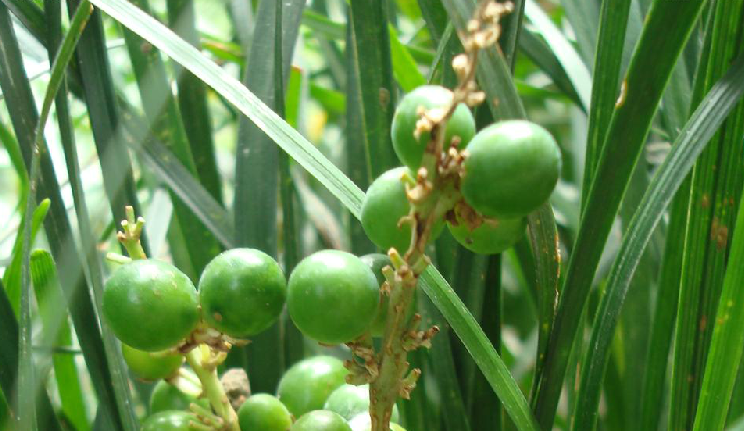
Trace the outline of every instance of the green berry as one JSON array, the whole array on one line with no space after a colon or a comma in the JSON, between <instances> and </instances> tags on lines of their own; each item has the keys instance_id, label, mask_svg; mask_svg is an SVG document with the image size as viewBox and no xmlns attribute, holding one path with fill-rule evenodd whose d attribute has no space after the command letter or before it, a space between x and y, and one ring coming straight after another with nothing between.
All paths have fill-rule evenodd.
<instances>
[{"instance_id":1,"label":"green berry","mask_svg":"<svg viewBox=\"0 0 744 431\"><path fill-rule=\"evenodd\" d=\"M368 412L364 412L359 414L350 420L348 423L352 431L371 431L371 419ZM391 420L390 427L390 431L406 431L405 429Z\"/></svg>"},{"instance_id":2,"label":"green berry","mask_svg":"<svg viewBox=\"0 0 744 431\"><path fill-rule=\"evenodd\" d=\"M195 396L189 395L183 392L176 387L166 381L162 380L155 385L150 395L149 404L149 411L151 415L164 411L181 410L188 410L191 403L196 403L201 405L206 408L209 408L209 401L205 398L201 398L197 399Z\"/></svg>"},{"instance_id":3,"label":"green berry","mask_svg":"<svg viewBox=\"0 0 744 431\"><path fill-rule=\"evenodd\" d=\"M509 219L487 220L479 226L472 230L464 223L460 223L456 226L448 223L449 230L455 239L467 249L479 254L494 254L503 252L512 246L522 238L524 234L527 220L523 218Z\"/></svg>"},{"instance_id":4,"label":"green berry","mask_svg":"<svg viewBox=\"0 0 744 431\"><path fill-rule=\"evenodd\" d=\"M133 348L125 344L122 344L122 355L130 370L141 379L151 381L168 378L176 374L183 361L183 356L179 354L161 352L154 354Z\"/></svg>"},{"instance_id":5,"label":"green berry","mask_svg":"<svg viewBox=\"0 0 744 431\"><path fill-rule=\"evenodd\" d=\"M367 265L354 255L339 250L322 250L303 259L294 269L289 279L287 305L290 316L300 331L310 338L325 344L337 344L352 341L366 331L376 314L379 300L379 289L375 276Z\"/></svg>"},{"instance_id":6,"label":"green berry","mask_svg":"<svg viewBox=\"0 0 744 431\"><path fill-rule=\"evenodd\" d=\"M404 167L398 167L385 172L372 183L368 189L362 204L361 215L361 222L365 232L372 242L385 251L394 248L402 255L408 250L411 242L411 223L406 223L399 225L401 218L408 215L410 211L410 204L407 198L404 184L401 180L405 174L414 175ZM437 238L444 227L444 223L440 221L434 225L429 241Z\"/></svg>"},{"instance_id":7,"label":"green berry","mask_svg":"<svg viewBox=\"0 0 744 431\"><path fill-rule=\"evenodd\" d=\"M182 411L163 411L150 416L142 423L141 431L197 431L198 429L190 425L198 422L197 419L193 413Z\"/></svg>"},{"instance_id":8,"label":"green berry","mask_svg":"<svg viewBox=\"0 0 744 431\"><path fill-rule=\"evenodd\" d=\"M420 166L425 148L430 139L430 132L423 132L417 140L414 136L416 124L420 117L419 112L419 107L424 107L425 109L444 108L451 103L453 96L452 90L439 86L426 85L417 88L405 95L396 108L391 127L391 132L394 149L401 162L413 170L417 170ZM444 150L446 151L452 139L456 136L460 139L459 147L464 148L476 132L474 117L466 105L460 104L455 110L448 122L445 131L445 145Z\"/></svg>"},{"instance_id":9,"label":"green berry","mask_svg":"<svg viewBox=\"0 0 744 431\"><path fill-rule=\"evenodd\" d=\"M461 183L461 192L467 203L480 213L488 217L499 218L517 218L525 216L543 204L549 197L556 185L560 174L561 160L559 147L550 133L539 125L524 120L512 120L496 123L479 132L472 140L467 148L467 157L464 162L465 173Z\"/></svg>"},{"instance_id":10,"label":"green berry","mask_svg":"<svg viewBox=\"0 0 744 431\"><path fill-rule=\"evenodd\" d=\"M348 373L341 360L328 356L317 356L300 361L287 370L280 380L277 391L277 395L279 399L296 418L310 411L321 409L329 395L337 388L346 383L345 379Z\"/></svg>"},{"instance_id":11,"label":"green berry","mask_svg":"<svg viewBox=\"0 0 744 431\"><path fill-rule=\"evenodd\" d=\"M277 398L268 394L256 394L251 396L243 403L238 412L239 422L241 430L280 431L285 431L289 430L292 423L291 414L284 404Z\"/></svg>"},{"instance_id":12,"label":"green berry","mask_svg":"<svg viewBox=\"0 0 744 431\"><path fill-rule=\"evenodd\" d=\"M351 431L351 429L345 420L340 416L333 412L322 410L316 410L308 413L299 418L291 428L291 431Z\"/></svg>"},{"instance_id":13,"label":"green berry","mask_svg":"<svg viewBox=\"0 0 744 431\"><path fill-rule=\"evenodd\" d=\"M323 409L337 413L345 419L350 420L361 413L368 414L370 402L368 385L357 386L353 385L345 384L333 391L327 399ZM399 414L397 406L394 406L391 419L392 422L399 422Z\"/></svg>"},{"instance_id":14,"label":"green berry","mask_svg":"<svg viewBox=\"0 0 744 431\"><path fill-rule=\"evenodd\" d=\"M238 338L255 335L268 328L280 316L286 297L286 281L283 273L277 262L267 254L255 249L240 248L226 251L217 256L205 267L199 282L199 296L204 319L210 326L230 336Z\"/></svg>"},{"instance_id":15,"label":"green berry","mask_svg":"<svg viewBox=\"0 0 744 431\"><path fill-rule=\"evenodd\" d=\"M188 277L171 264L153 260L136 260L123 265L116 269L106 283L103 300L103 314L114 333L123 343L137 349L150 352L165 350L175 346L194 330L199 320L198 301L196 289Z\"/></svg>"},{"instance_id":16,"label":"green berry","mask_svg":"<svg viewBox=\"0 0 744 431\"><path fill-rule=\"evenodd\" d=\"M380 305L377 313L369 329L372 336L379 337L383 336L387 319L389 304L389 295L384 295L380 294ZM375 275L380 286L386 281L382 271L384 267L392 264L388 256L378 253L372 253L359 258L370 267ZM411 302L407 316L409 320L416 311L416 303L415 299Z\"/></svg>"}]
</instances>

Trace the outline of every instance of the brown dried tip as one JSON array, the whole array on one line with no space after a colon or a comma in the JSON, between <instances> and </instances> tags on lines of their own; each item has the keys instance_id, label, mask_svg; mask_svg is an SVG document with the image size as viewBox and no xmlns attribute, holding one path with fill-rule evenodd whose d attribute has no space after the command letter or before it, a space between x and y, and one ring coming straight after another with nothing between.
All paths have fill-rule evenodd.
<instances>
[{"instance_id":1,"label":"brown dried tip","mask_svg":"<svg viewBox=\"0 0 744 431\"><path fill-rule=\"evenodd\" d=\"M251 394L249 381L246 371L240 368L229 368L220 379L232 407L237 411L240 407Z\"/></svg>"}]
</instances>

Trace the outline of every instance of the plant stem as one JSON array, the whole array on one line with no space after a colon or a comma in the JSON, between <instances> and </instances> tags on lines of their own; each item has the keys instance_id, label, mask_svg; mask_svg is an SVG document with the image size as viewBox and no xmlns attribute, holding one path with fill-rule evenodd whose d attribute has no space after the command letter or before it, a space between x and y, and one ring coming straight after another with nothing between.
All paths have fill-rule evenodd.
<instances>
[{"instance_id":1,"label":"plant stem","mask_svg":"<svg viewBox=\"0 0 744 431\"><path fill-rule=\"evenodd\" d=\"M216 370L216 365L208 359L212 354L211 350L206 346L199 346L186 354L186 359L189 364L201 382L203 393L216 413L224 422L224 429L232 431L240 431L237 415L231 405L222 385L219 380Z\"/></svg>"}]
</instances>

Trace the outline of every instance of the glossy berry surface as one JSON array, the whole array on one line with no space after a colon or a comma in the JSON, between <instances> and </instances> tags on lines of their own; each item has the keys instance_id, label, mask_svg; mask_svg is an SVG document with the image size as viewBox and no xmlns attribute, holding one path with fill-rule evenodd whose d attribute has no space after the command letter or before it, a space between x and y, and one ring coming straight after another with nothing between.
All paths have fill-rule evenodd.
<instances>
[{"instance_id":1,"label":"glossy berry surface","mask_svg":"<svg viewBox=\"0 0 744 431\"><path fill-rule=\"evenodd\" d=\"M321 409L329 395L337 388L346 383L345 379L348 371L344 366L342 361L336 358L328 356L316 356L301 361L295 364L287 370L280 380L277 391L277 395L279 399L296 418L310 411Z\"/></svg>"},{"instance_id":2,"label":"glossy berry surface","mask_svg":"<svg viewBox=\"0 0 744 431\"><path fill-rule=\"evenodd\" d=\"M205 398L198 399L194 396L186 394L166 381L159 381L152 390L149 401L149 411L151 415L159 412L177 410L188 410L191 403L196 403L201 405L206 408L209 408L209 401Z\"/></svg>"},{"instance_id":3,"label":"glossy berry surface","mask_svg":"<svg viewBox=\"0 0 744 431\"><path fill-rule=\"evenodd\" d=\"M376 315L379 299L379 288L375 276L367 265L354 255L339 250L322 250L303 259L294 269L289 279L287 304L289 313L293 321L300 331L308 337L325 344L337 344L351 341L364 333Z\"/></svg>"},{"instance_id":4,"label":"glossy berry surface","mask_svg":"<svg viewBox=\"0 0 744 431\"><path fill-rule=\"evenodd\" d=\"M408 250L411 242L411 223L405 223L399 226L400 219L410 213L410 204L406 196L405 187L401 179L406 173L413 176L406 167L398 167L385 172L372 183L368 189L362 204L361 215L361 222L365 232L372 242L386 252L393 247L402 255ZM442 231L444 224L440 222L436 224L430 237L430 241L436 239Z\"/></svg>"},{"instance_id":5,"label":"glossy berry surface","mask_svg":"<svg viewBox=\"0 0 744 431\"><path fill-rule=\"evenodd\" d=\"M396 108L391 127L391 132L394 150L403 164L414 170L420 167L425 148L430 139L430 132L423 132L417 140L414 136L416 124L420 117L418 111L420 106L427 109L443 108L451 102L453 95L452 91L441 86L425 85L417 88L405 95ZM458 136L461 141L458 148L464 148L476 132L475 121L470 111L466 105L460 104L448 122L445 133L445 152L454 136Z\"/></svg>"},{"instance_id":6,"label":"glossy berry surface","mask_svg":"<svg viewBox=\"0 0 744 431\"><path fill-rule=\"evenodd\" d=\"M555 140L549 132L537 124L521 120L511 120L497 123L482 130L474 137L467 148L467 157L464 162L465 173L461 185L461 191L464 198L475 210L488 217L516 218L525 216L537 208L547 200L555 187L560 174L561 162L560 150Z\"/></svg>"},{"instance_id":7,"label":"glossy berry surface","mask_svg":"<svg viewBox=\"0 0 744 431\"><path fill-rule=\"evenodd\" d=\"M527 223L526 218L509 219L487 220L479 226L472 230L464 223L460 223L456 226L448 223L449 230L455 239L462 245L469 250L479 254L494 254L503 252L512 246L523 237Z\"/></svg>"},{"instance_id":8,"label":"glossy berry surface","mask_svg":"<svg viewBox=\"0 0 744 431\"><path fill-rule=\"evenodd\" d=\"M172 265L164 262L152 260L136 260L118 267L106 282L103 300L103 312L105 319L117 337L125 344L137 349L150 352L165 350L174 346L184 338L188 336L198 323L199 317L197 292L193 284L186 275Z\"/></svg>"},{"instance_id":9,"label":"glossy berry surface","mask_svg":"<svg viewBox=\"0 0 744 431\"><path fill-rule=\"evenodd\" d=\"M256 249L239 248L226 251L217 256L205 267L199 282L199 296L204 320L212 327L230 336L238 338L255 335L269 327L278 317L282 310L286 297L286 282L285 277L279 265L271 256Z\"/></svg>"},{"instance_id":10,"label":"glossy berry surface","mask_svg":"<svg viewBox=\"0 0 744 431\"><path fill-rule=\"evenodd\" d=\"M241 430L281 431L285 431L289 430L292 424L292 420L290 412L278 398L268 394L256 394L251 396L243 403L238 412L239 422Z\"/></svg>"},{"instance_id":11,"label":"glossy berry surface","mask_svg":"<svg viewBox=\"0 0 744 431\"><path fill-rule=\"evenodd\" d=\"M154 354L133 348L125 344L122 344L122 355L128 367L135 375L141 379L151 381L167 378L176 374L183 361L183 356L179 354L166 354L162 352Z\"/></svg>"},{"instance_id":12,"label":"glossy berry surface","mask_svg":"<svg viewBox=\"0 0 744 431\"><path fill-rule=\"evenodd\" d=\"M326 401L323 409L337 413L348 421L358 415L363 413L368 414L370 402L368 385L364 385L358 386L354 385L344 384L332 392ZM393 406L391 422L399 422L399 414L397 406Z\"/></svg>"},{"instance_id":13,"label":"glossy berry surface","mask_svg":"<svg viewBox=\"0 0 744 431\"><path fill-rule=\"evenodd\" d=\"M382 270L385 266L392 265L389 257L380 253L372 253L359 258L371 268L377 279L378 285L382 286L385 280ZM389 307L389 295L380 295L380 304L376 315L369 329L372 336L381 337L384 333ZM416 308L415 296L410 306L407 316L410 319L415 312Z\"/></svg>"},{"instance_id":14,"label":"glossy berry surface","mask_svg":"<svg viewBox=\"0 0 744 431\"><path fill-rule=\"evenodd\" d=\"M299 418L291 427L291 431L352 431L345 419L333 412L322 410L316 410L308 413Z\"/></svg>"},{"instance_id":15,"label":"glossy berry surface","mask_svg":"<svg viewBox=\"0 0 744 431\"><path fill-rule=\"evenodd\" d=\"M184 411L163 411L149 416L142 424L141 431L196 431L199 429L191 425L192 423L196 423L196 416L192 413Z\"/></svg>"},{"instance_id":16,"label":"glossy berry surface","mask_svg":"<svg viewBox=\"0 0 744 431\"><path fill-rule=\"evenodd\" d=\"M368 412L364 412L359 414L347 422L349 425L352 431L371 431L371 419ZM406 431L403 427L391 421L390 426L390 431Z\"/></svg>"}]
</instances>

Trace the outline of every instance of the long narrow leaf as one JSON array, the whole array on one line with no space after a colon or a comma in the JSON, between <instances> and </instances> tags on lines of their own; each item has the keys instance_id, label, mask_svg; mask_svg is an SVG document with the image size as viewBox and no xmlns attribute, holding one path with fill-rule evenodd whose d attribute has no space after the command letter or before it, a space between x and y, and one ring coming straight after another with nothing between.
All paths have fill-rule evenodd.
<instances>
[{"instance_id":1,"label":"long narrow leaf","mask_svg":"<svg viewBox=\"0 0 744 431\"><path fill-rule=\"evenodd\" d=\"M574 430L591 429L596 418L602 379L610 343L614 333L615 325L634 272L655 227L667 206L691 169L694 162L744 93L744 56L741 56L728 73L711 91L687 124L664 163L657 171L628 229L609 277L606 290L598 310L582 373L580 393L574 416Z\"/></svg>"},{"instance_id":2,"label":"long narrow leaf","mask_svg":"<svg viewBox=\"0 0 744 431\"><path fill-rule=\"evenodd\" d=\"M703 7L704 2L669 2L665 0L656 0L645 24L643 33L624 81L624 89L610 124L595 180L592 184L578 237L570 261L549 344L545 372L542 376L536 403L536 414L543 428L552 426L572 345L604 245L634 167L640 155L655 112L668 79ZM671 20L677 24L663 38L657 37L659 28Z\"/></svg>"}]
</instances>

